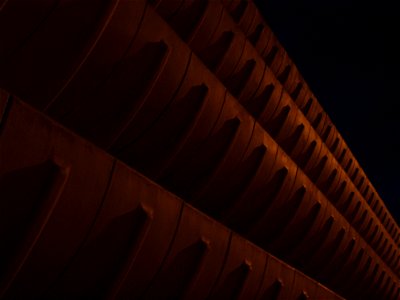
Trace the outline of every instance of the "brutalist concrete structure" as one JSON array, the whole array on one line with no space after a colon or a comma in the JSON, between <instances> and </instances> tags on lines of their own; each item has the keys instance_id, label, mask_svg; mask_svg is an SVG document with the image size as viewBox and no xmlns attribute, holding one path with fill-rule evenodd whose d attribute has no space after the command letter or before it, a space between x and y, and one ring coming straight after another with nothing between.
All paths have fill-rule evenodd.
<instances>
[{"instance_id":1,"label":"brutalist concrete structure","mask_svg":"<svg viewBox=\"0 0 400 300\"><path fill-rule=\"evenodd\" d=\"M398 299L400 294L399 228L344 141L253 3L242 0L89 0L49 0L31 1L3 0L0 4L0 238L0 296L5 299L294 299Z\"/></svg>"}]
</instances>

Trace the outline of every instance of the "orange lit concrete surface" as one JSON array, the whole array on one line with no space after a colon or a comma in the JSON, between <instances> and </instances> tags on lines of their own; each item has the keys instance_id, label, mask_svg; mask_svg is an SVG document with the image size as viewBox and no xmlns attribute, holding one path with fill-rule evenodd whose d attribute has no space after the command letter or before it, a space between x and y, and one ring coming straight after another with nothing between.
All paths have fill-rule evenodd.
<instances>
[{"instance_id":1,"label":"orange lit concrete surface","mask_svg":"<svg viewBox=\"0 0 400 300\"><path fill-rule=\"evenodd\" d=\"M398 299L400 294L399 274L400 270L399 228L340 135L251 1L199 0L89 0L53 0L27 1L7 0L0 3L0 232L2 243L0 250L0 297L7 299L282 299Z\"/></svg>"}]
</instances>

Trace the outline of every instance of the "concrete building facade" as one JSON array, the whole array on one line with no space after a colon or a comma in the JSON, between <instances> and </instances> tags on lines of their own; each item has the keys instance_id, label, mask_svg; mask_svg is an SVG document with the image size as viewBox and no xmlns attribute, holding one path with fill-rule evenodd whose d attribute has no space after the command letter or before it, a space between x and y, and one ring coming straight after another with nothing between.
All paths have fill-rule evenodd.
<instances>
[{"instance_id":1,"label":"concrete building facade","mask_svg":"<svg viewBox=\"0 0 400 300\"><path fill-rule=\"evenodd\" d=\"M3 299L101 299L334 299L400 299L400 242L399 227L328 116L267 24L253 2L244 0L44 0L32 2L4 0L0 3L0 172L1 255L0 294Z\"/></svg>"}]
</instances>

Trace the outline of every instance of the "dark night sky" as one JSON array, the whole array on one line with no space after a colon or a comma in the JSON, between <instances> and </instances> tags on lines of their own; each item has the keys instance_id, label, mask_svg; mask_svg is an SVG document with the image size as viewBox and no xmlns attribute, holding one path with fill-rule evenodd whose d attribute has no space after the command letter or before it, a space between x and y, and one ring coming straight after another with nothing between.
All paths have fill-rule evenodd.
<instances>
[{"instance_id":1,"label":"dark night sky","mask_svg":"<svg viewBox=\"0 0 400 300\"><path fill-rule=\"evenodd\" d=\"M370 4L362 1L342 0L336 1L314 0L303 1L279 0L260 0L256 2L264 13L269 24L297 66L314 93L333 121L395 218L400 224L400 120L398 112L400 93L400 21L400 16L395 1L375 1Z\"/></svg>"}]
</instances>

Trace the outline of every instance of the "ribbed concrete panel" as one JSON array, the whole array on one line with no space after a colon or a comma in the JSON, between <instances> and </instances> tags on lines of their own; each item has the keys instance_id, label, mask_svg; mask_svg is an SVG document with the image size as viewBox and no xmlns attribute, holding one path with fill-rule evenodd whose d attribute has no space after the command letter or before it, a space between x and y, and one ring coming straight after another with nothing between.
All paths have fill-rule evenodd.
<instances>
[{"instance_id":1,"label":"ribbed concrete panel","mask_svg":"<svg viewBox=\"0 0 400 300\"><path fill-rule=\"evenodd\" d=\"M252 244L128 167L18 100L14 100L0 137L0 162L1 166L0 187L3 208L2 227L10 230L1 232L2 244L2 264L6 263L10 267L1 269L2 299L46 298L98 298L191 299L203 299L209 296L218 299L259 299L271 292L285 297L280 299L298 299L302 295L308 295L312 300L322 293L333 299L342 299L318 283ZM32 211L32 200L40 200L35 202L36 209ZM4 260L6 252L11 259ZM37 161L44 161L38 168ZM12 182L18 183L18 190ZM22 234L15 235L18 229Z\"/></svg>"}]
</instances>

